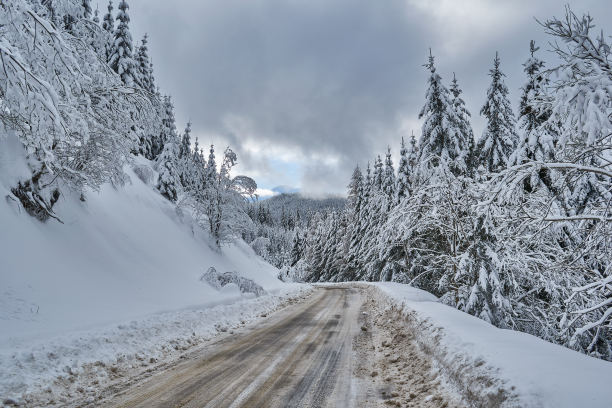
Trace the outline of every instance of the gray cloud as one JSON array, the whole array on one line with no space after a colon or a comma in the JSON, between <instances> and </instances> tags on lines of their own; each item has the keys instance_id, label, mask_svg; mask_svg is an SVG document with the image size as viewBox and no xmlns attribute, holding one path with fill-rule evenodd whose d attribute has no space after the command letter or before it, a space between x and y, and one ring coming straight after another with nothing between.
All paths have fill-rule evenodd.
<instances>
[{"instance_id":1,"label":"gray cloud","mask_svg":"<svg viewBox=\"0 0 612 408\"><path fill-rule=\"evenodd\" d=\"M242 170L270 183L286 184L287 179L273 163L275 159L294 163L300 167L302 187L315 192L343 191L353 166L383 152L388 143L397 150L400 137L413 129L420 134L417 114L423 101L427 75L423 67L429 47L433 47L441 74L448 80L455 71L465 92L465 99L472 113L477 135L483 125L478 113L488 82L487 74L495 50L499 50L514 102L523 79L521 63L526 59L529 39L534 38L542 43L547 39L533 17L543 18L563 12L563 3L551 0L539 2L470 0L466 1L387 0L383 1L351 0L233 0L185 1L131 0L132 30L136 38L148 31L157 80L163 91L173 94L180 128L190 118L201 143L230 144L238 153ZM604 0L591 0L576 6L577 11L591 10L600 24L610 20L610 9Z\"/></svg>"}]
</instances>

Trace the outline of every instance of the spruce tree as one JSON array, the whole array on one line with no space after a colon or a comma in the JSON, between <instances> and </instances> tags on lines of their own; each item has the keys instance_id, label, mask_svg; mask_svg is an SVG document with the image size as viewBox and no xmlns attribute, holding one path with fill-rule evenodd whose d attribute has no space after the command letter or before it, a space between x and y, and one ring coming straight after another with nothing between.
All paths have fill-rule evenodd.
<instances>
[{"instance_id":1,"label":"spruce tree","mask_svg":"<svg viewBox=\"0 0 612 408\"><path fill-rule=\"evenodd\" d=\"M180 185L178 163L178 150L174 141L165 144L164 148L158 159L158 169L159 175L157 184L157 188L164 197L171 201L175 202L178 195L178 189Z\"/></svg>"},{"instance_id":2,"label":"spruce tree","mask_svg":"<svg viewBox=\"0 0 612 408\"><path fill-rule=\"evenodd\" d=\"M163 101L162 122L161 130L158 136L152 138L151 154L152 158L156 158L163 151L165 144L170 141L175 142L177 138L173 104L170 96L165 96ZM177 152L178 154L178 147Z\"/></svg>"},{"instance_id":3,"label":"spruce tree","mask_svg":"<svg viewBox=\"0 0 612 408\"><path fill-rule=\"evenodd\" d=\"M524 131L512 158L512 164L522 164L528 161L553 161L556 139L547 128L542 126L551 116L550 108L542 107L549 98L545 95L549 81L543 70L545 63L534 55L540 48L535 46L535 42L530 40L530 57L523 65L524 71L527 75L527 81L523 87L519 107L519 128Z\"/></svg>"},{"instance_id":4,"label":"spruce tree","mask_svg":"<svg viewBox=\"0 0 612 408\"><path fill-rule=\"evenodd\" d=\"M456 144L451 138L452 128L457 122L452 105L450 92L442 83L441 77L437 74L433 57L430 50L429 60L425 67L430 71L429 84L426 94L426 102L419 114L419 119L424 118L420 143L418 163L419 163L418 174L420 181L430 178L432 170L442 165L446 168L457 157Z\"/></svg>"},{"instance_id":5,"label":"spruce tree","mask_svg":"<svg viewBox=\"0 0 612 408\"><path fill-rule=\"evenodd\" d=\"M382 190L386 194L388 201L389 206L394 202L395 194L395 174L391 155L391 151L390 147L388 147L385 160L385 165L384 169Z\"/></svg>"},{"instance_id":6,"label":"spruce tree","mask_svg":"<svg viewBox=\"0 0 612 408\"><path fill-rule=\"evenodd\" d=\"M97 7L96 10L95 9L93 19L92 21L97 24L99 24L100 21L99 16L99 10Z\"/></svg>"},{"instance_id":7,"label":"spruce tree","mask_svg":"<svg viewBox=\"0 0 612 408\"><path fill-rule=\"evenodd\" d=\"M136 77L138 85L145 90L151 91L151 65L149 60L148 51L148 34L145 33L137 52L136 61L138 75Z\"/></svg>"},{"instance_id":8,"label":"spruce tree","mask_svg":"<svg viewBox=\"0 0 612 408\"><path fill-rule=\"evenodd\" d=\"M477 147L478 154L477 163L485 168L488 172L497 172L507 167L509 159L517 144L517 136L515 128L515 119L508 96L509 91L503 80L504 75L500 69L500 59L498 53L496 53L493 68L490 70L491 84L487 92L487 100L482 108L480 112L487 120L487 125L482 137L478 142Z\"/></svg>"},{"instance_id":9,"label":"spruce tree","mask_svg":"<svg viewBox=\"0 0 612 408\"><path fill-rule=\"evenodd\" d=\"M379 154L375 161L374 167L373 178L372 182L375 189L375 190L379 192L382 191L383 185L383 163L381 158Z\"/></svg>"},{"instance_id":10,"label":"spruce tree","mask_svg":"<svg viewBox=\"0 0 612 408\"><path fill-rule=\"evenodd\" d=\"M150 92L154 94L156 93L156 89L154 77L154 75L153 64L152 59L149 65L149 84L150 88L148 89L149 91Z\"/></svg>"},{"instance_id":11,"label":"spruce tree","mask_svg":"<svg viewBox=\"0 0 612 408\"><path fill-rule=\"evenodd\" d=\"M113 8L113 4L112 0L109 0L109 2L107 8L107 13L104 15L103 20L102 28L109 33L109 35L113 36L114 34L114 23Z\"/></svg>"},{"instance_id":12,"label":"spruce tree","mask_svg":"<svg viewBox=\"0 0 612 408\"><path fill-rule=\"evenodd\" d=\"M356 166L352 175L351 180L348 186L348 205L349 211L353 213L358 212L361 204L363 188L363 177L359 166Z\"/></svg>"},{"instance_id":13,"label":"spruce tree","mask_svg":"<svg viewBox=\"0 0 612 408\"><path fill-rule=\"evenodd\" d=\"M92 15L91 0L82 0L83 13L83 17L86 19L90 19Z\"/></svg>"},{"instance_id":14,"label":"spruce tree","mask_svg":"<svg viewBox=\"0 0 612 408\"><path fill-rule=\"evenodd\" d=\"M215 155L214 146L212 143L210 146L209 153L206 170L206 183L208 187L214 186L217 176L216 160Z\"/></svg>"},{"instance_id":15,"label":"spruce tree","mask_svg":"<svg viewBox=\"0 0 612 408\"><path fill-rule=\"evenodd\" d=\"M453 164L451 168L456 175L461 174L471 174L472 163L472 157L474 153L474 137L472 127L470 123L470 115L461 96L462 91L459 86L455 74L453 74L453 80L451 84L450 91L452 95L451 105L453 109L456 122L453 127L451 140L454 145L453 147L456 153Z\"/></svg>"},{"instance_id":16,"label":"spruce tree","mask_svg":"<svg viewBox=\"0 0 612 408\"><path fill-rule=\"evenodd\" d=\"M112 46L109 62L110 67L119 75L126 86L133 86L137 71L136 63L133 56L133 50L132 37L129 28L130 18L128 12L129 7L126 0L120 0L119 9L116 19L120 21L114 34L114 42Z\"/></svg>"},{"instance_id":17,"label":"spruce tree","mask_svg":"<svg viewBox=\"0 0 612 408\"><path fill-rule=\"evenodd\" d=\"M404 198L410 195L410 189L411 167L409 162L408 151L405 142L404 137L402 137L401 142L400 155L400 159L396 184L396 203L398 203Z\"/></svg>"}]
</instances>

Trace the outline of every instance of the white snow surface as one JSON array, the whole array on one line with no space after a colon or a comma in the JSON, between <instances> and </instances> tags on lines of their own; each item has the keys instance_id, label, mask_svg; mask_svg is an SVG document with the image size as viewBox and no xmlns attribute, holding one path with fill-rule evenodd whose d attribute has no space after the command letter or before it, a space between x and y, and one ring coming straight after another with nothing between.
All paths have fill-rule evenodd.
<instances>
[{"instance_id":1,"label":"white snow surface","mask_svg":"<svg viewBox=\"0 0 612 408\"><path fill-rule=\"evenodd\" d=\"M182 213L127 168L130 183L116 189L106 184L99 192L89 191L84 203L73 197L61 197L57 212L64 224L51 220L44 224L21 211L7 196L21 173L26 171L21 151L10 137L0 142L0 398L17 398L19 394L48 379L76 371L85 364L100 361L107 364L139 355L156 358L168 348L192 342L193 338L205 338L225 329L243 324L273 310L288 296L295 296L308 289L303 285L284 283L277 279L278 270L262 260L242 240L216 251L206 232L197 227L186 211ZM233 271L260 284L269 294L258 298L242 293L232 284L217 291L199 278L211 265L219 272Z\"/></svg>"},{"instance_id":2,"label":"white snow surface","mask_svg":"<svg viewBox=\"0 0 612 408\"><path fill-rule=\"evenodd\" d=\"M466 364L485 365L490 375L500 380L504 388L516 394L511 406L552 408L576 407L609 408L612 404L612 363L590 357L566 348L547 342L529 334L497 328L482 320L441 303L430 293L402 284L387 282L372 283L386 299L397 305L403 305L406 313L415 312L422 332L420 336L442 352L436 352L440 365L452 370Z\"/></svg>"}]
</instances>

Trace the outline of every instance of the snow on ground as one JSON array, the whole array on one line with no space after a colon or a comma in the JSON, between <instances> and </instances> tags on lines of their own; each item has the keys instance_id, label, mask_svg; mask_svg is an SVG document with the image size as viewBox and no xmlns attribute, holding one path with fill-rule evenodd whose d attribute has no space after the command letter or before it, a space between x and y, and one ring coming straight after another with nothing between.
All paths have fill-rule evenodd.
<instances>
[{"instance_id":1,"label":"snow on ground","mask_svg":"<svg viewBox=\"0 0 612 408\"><path fill-rule=\"evenodd\" d=\"M397 306L403 304L407 322L417 331L418 341L429 350L437 366L461 388L471 393L505 394L507 403L502 405L529 407L571 408L575 407L606 408L611 406L612 396L612 364L544 341L528 334L497 328L482 320L438 302L436 297L424 291L402 284L386 282L373 284L379 291L381 299Z\"/></svg>"},{"instance_id":2,"label":"snow on ground","mask_svg":"<svg viewBox=\"0 0 612 408\"><path fill-rule=\"evenodd\" d=\"M277 279L278 270L255 255L249 246L242 241L215 251L206 232L197 227L187 212L181 212L128 169L129 182L123 187L104 186L99 192L88 192L85 203L74 197L61 197L56 213L65 224L51 220L44 225L23 212L7 197L20 174L26 174L21 148L9 137L0 144L0 310L0 398L14 398L43 380L77 372L87 363L114 364L118 359L157 358L164 353L163 347L169 348L209 337L220 330L247 322L278 307L285 298L298 295L306 289L302 286L286 284ZM212 266L219 272L233 271L260 284L269 295L254 299L240 293L233 284L218 291L199 279ZM138 164L147 166L148 162L142 160Z\"/></svg>"}]
</instances>

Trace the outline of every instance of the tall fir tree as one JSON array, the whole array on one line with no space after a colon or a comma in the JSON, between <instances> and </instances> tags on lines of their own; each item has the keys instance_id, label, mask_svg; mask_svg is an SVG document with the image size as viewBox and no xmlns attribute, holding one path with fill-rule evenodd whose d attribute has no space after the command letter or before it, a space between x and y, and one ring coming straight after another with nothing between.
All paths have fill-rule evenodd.
<instances>
[{"instance_id":1,"label":"tall fir tree","mask_svg":"<svg viewBox=\"0 0 612 408\"><path fill-rule=\"evenodd\" d=\"M523 132L512 158L512 164L522 164L528 161L549 161L554 160L554 155L556 139L550 131L550 127L542 127L552 114L547 102L549 98L546 94L546 89L549 84L548 76L543 72L544 62L534 55L539 49L531 39L530 44L530 56L523 65L528 80L521 89L521 97L519 107L519 127Z\"/></svg>"},{"instance_id":2,"label":"tall fir tree","mask_svg":"<svg viewBox=\"0 0 612 408\"><path fill-rule=\"evenodd\" d=\"M518 138L515 127L515 117L508 97L509 91L503 80L504 75L500 69L500 59L497 52L494 59L493 68L490 70L491 84L487 92L487 99L480 112L487 119L487 126L482 136L477 145L478 156L477 163L485 168L488 172L497 172L507 167L510 156L516 147Z\"/></svg>"},{"instance_id":3,"label":"tall fir tree","mask_svg":"<svg viewBox=\"0 0 612 408\"><path fill-rule=\"evenodd\" d=\"M97 24L101 23L100 22L99 15L99 10L97 6L95 12L94 10L94 15L92 21Z\"/></svg>"},{"instance_id":4,"label":"tall fir tree","mask_svg":"<svg viewBox=\"0 0 612 408\"><path fill-rule=\"evenodd\" d=\"M179 175L178 156L178 149L174 140L165 144L164 148L157 161L159 175L157 183L157 188L164 197L173 202L177 200L180 183Z\"/></svg>"},{"instance_id":5,"label":"tall fir tree","mask_svg":"<svg viewBox=\"0 0 612 408\"><path fill-rule=\"evenodd\" d=\"M138 85L142 88L147 91L151 91L151 65L149 60L148 51L148 34L145 33L143 37L136 56L136 62L138 75L136 77Z\"/></svg>"},{"instance_id":6,"label":"tall fir tree","mask_svg":"<svg viewBox=\"0 0 612 408\"><path fill-rule=\"evenodd\" d=\"M397 204L406 197L410 196L410 189L411 167L409 162L408 149L405 142L404 137L402 137L401 142L400 154L400 158L395 192L396 198L395 200Z\"/></svg>"},{"instance_id":7,"label":"tall fir tree","mask_svg":"<svg viewBox=\"0 0 612 408\"><path fill-rule=\"evenodd\" d=\"M452 106L450 91L442 84L442 80L436 70L431 50L428 62L425 66L430 72L430 76L428 80L429 85L426 94L426 102L419 114L419 118L424 120L419 151L419 178L422 182L430 177L432 170L442 165L446 167L457 157L456 142L451 139L452 128L457 123Z\"/></svg>"},{"instance_id":8,"label":"tall fir tree","mask_svg":"<svg viewBox=\"0 0 612 408\"><path fill-rule=\"evenodd\" d=\"M111 50L109 62L110 67L119 75L126 86L133 86L137 73L137 69L133 54L133 48L132 37L129 28L130 18L128 12L129 7L126 0L121 0L118 7L119 11L116 18L119 22L114 34L114 42Z\"/></svg>"},{"instance_id":9,"label":"tall fir tree","mask_svg":"<svg viewBox=\"0 0 612 408\"><path fill-rule=\"evenodd\" d=\"M381 190L382 192L383 184L384 173L383 166L383 162L380 156L381 155L378 155L375 161L374 166L373 178L372 183L376 191L380 192Z\"/></svg>"},{"instance_id":10,"label":"tall fir tree","mask_svg":"<svg viewBox=\"0 0 612 408\"><path fill-rule=\"evenodd\" d=\"M452 96L451 104L457 121L453 127L454 135L453 139L456 144L455 148L457 153L452 169L456 175L461 174L466 174L471 175L473 166L471 165L473 157L475 144L473 131L470 122L471 115L466 106L464 101L461 96L462 92L458 84L455 74L453 72L453 80L450 89Z\"/></svg>"},{"instance_id":11,"label":"tall fir tree","mask_svg":"<svg viewBox=\"0 0 612 408\"><path fill-rule=\"evenodd\" d=\"M113 2L110 0L107 7L107 11L103 18L102 27L107 33L107 41L105 45L105 53L106 61L109 62L113 46L115 28L114 27Z\"/></svg>"},{"instance_id":12,"label":"tall fir tree","mask_svg":"<svg viewBox=\"0 0 612 408\"><path fill-rule=\"evenodd\" d=\"M392 160L391 151L390 147L388 147L385 160L385 164L383 176L383 184L382 188L387 197L389 206L394 202L396 181L395 180L395 173Z\"/></svg>"},{"instance_id":13,"label":"tall fir tree","mask_svg":"<svg viewBox=\"0 0 612 408\"><path fill-rule=\"evenodd\" d=\"M102 28L109 33L110 36L113 36L114 32L114 23L113 8L113 4L112 0L109 0L109 2L107 8L107 13L104 15L103 20Z\"/></svg>"},{"instance_id":14,"label":"tall fir tree","mask_svg":"<svg viewBox=\"0 0 612 408\"><path fill-rule=\"evenodd\" d=\"M90 19L92 15L91 0L82 0L83 13L83 17L86 19Z\"/></svg>"}]
</instances>

